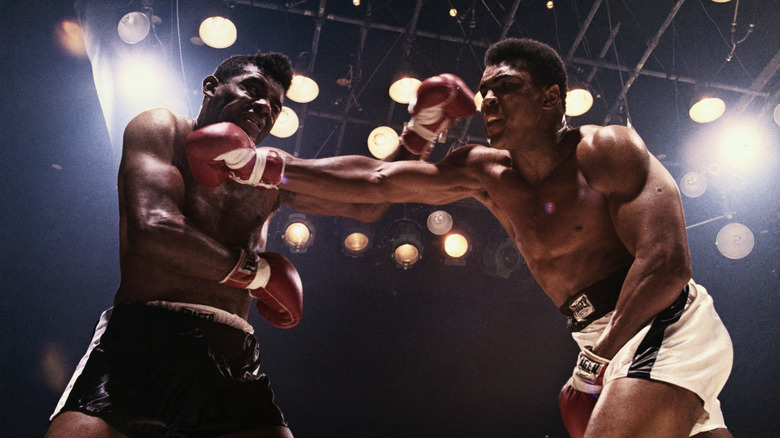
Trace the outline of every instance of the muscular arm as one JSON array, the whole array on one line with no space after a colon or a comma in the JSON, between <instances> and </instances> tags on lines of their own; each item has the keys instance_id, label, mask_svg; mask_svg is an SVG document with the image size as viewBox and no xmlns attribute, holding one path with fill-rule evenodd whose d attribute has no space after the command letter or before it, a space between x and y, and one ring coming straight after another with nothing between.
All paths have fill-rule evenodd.
<instances>
[{"instance_id":1,"label":"muscular arm","mask_svg":"<svg viewBox=\"0 0 780 438\"><path fill-rule=\"evenodd\" d=\"M235 255L216 241L195 228L182 211L185 193L183 177L178 168L173 164L176 133L176 119L171 113L164 110L153 110L141 114L129 123L125 131L122 161L119 171L118 183L122 221L122 258L136 257L181 274L220 281L235 263Z\"/></svg>"},{"instance_id":2,"label":"muscular arm","mask_svg":"<svg viewBox=\"0 0 780 438\"><path fill-rule=\"evenodd\" d=\"M618 235L634 259L621 291L614 315L607 328L594 346L594 352L603 357L610 358L651 319L674 302L691 276L691 269L681 200L674 180L663 167L648 151L636 132L626 127L602 127L581 156L583 173L592 185L607 196L611 216Z\"/></svg>"},{"instance_id":3,"label":"muscular arm","mask_svg":"<svg viewBox=\"0 0 780 438\"><path fill-rule=\"evenodd\" d=\"M477 155L472 147L468 146L455 150L439 163L409 160L390 162L381 161L362 156L345 156L311 160L290 157L285 168L285 179L280 187L290 191L339 202L364 204L375 203L399 203L412 202L441 205L475 195L483 188L477 169L479 165Z\"/></svg>"}]
</instances>

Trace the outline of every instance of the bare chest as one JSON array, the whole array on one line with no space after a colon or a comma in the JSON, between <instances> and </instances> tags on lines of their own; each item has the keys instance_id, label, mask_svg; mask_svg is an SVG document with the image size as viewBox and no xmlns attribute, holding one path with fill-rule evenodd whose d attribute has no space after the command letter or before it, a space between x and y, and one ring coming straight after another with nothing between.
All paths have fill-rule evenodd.
<instances>
[{"instance_id":1,"label":"bare chest","mask_svg":"<svg viewBox=\"0 0 780 438\"><path fill-rule=\"evenodd\" d=\"M278 191L268 191L249 186L229 182L212 189L205 188L195 183L187 185L184 208L185 214L194 224L199 229L225 246L245 248L260 252L264 251L267 235L267 223L276 207Z\"/></svg>"},{"instance_id":2,"label":"bare chest","mask_svg":"<svg viewBox=\"0 0 780 438\"><path fill-rule=\"evenodd\" d=\"M558 271L582 262L582 258L600 250L610 250L621 245L612 224L605 196L591 187L573 164L564 164L539 185L528 184L515 170L507 168L495 174L487 186L491 201L489 206L496 216L503 217L505 226L511 227L510 232L532 271L536 274L548 269Z\"/></svg>"}]
</instances>

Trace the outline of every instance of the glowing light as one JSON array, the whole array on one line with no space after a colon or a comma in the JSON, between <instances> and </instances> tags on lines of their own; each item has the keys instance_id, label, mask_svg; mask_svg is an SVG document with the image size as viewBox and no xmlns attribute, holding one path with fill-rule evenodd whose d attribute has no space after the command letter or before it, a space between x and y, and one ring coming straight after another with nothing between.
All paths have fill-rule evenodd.
<instances>
[{"instance_id":1,"label":"glowing light","mask_svg":"<svg viewBox=\"0 0 780 438\"><path fill-rule=\"evenodd\" d=\"M394 260L405 269L417 262L419 260L420 256L419 250L414 245L410 244L401 244L395 249L394 254Z\"/></svg>"},{"instance_id":2,"label":"glowing light","mask_svg":"<svg viewBox=\"0 0 780 438\"><path fill-rule=\"evenodd\" d=\"M395 130L386 126L381 126L376 128L369 134L367 144L371 154L378 159L384 159L396 150L399 144L399 137Z\"/></svg>"},{"instance_id":3,"label":"glowing light","mask_svg":"<svg viewBox=\"0 0 780 438\"><path fill-rule=\"evenodd\" d=\"M408 77L402 77L391 85L389 92L391 98L398 103L407 104L411 101L421 83L419 79Z\"/></svg>"},{"instance_id":4,"label":"glowing light","mask_svg":"<svg viewBox=\"0 0 780 438\"><path fill-rule=\"evenodd\" d=\"M457 258L463 257L468 251L469 245L466 237L460 234L454 233L449 235L445 238L444 247L445 251L450 257Z\"/></svg>"},{"instance_id":5,"label":"glowing light","mask_svg":"<svg viewBox=\"0 0 780 438\"><path fill-rule=\"evenodd\" d=\"M280 138L286 138L292 136L297 130L299 126L299 120L297 114L291 109L289 107L283 106L281 111L275 123L270 132L273 136Z\"/></svg>"},{"instance_id":6,"label":"glowing light","mask_svg":"<svg viewBox=\"0 0 780 438\"><path fill-rule=\"evenodd\" d=\"M79 58L83 58L87 56L86 48L82 30L79 24L72 20L63 20L54 27L54 37L59 46L69 55Z\"/></svg>"},{"instance_id":7,"label":"glowing light","mask_svg":"<svg viewBox=\"0 0 780 438\"><path fill-rule=\"evenodd\" d=\"M579 88L567 91L566 104L566 116L578 116L584 114L592 107L593 101L593 96L588 90Z\"/></svg>"},{"instance_id":8,"label":"glowing light","mask_svg":"<svg viewBox=\"0 0 780 438\"><path fill-rule=\"evenodd\" d=\"M753 170L766 163L763 159L767 146L761 127L756 123L750 123L745 122L737 124L731 124L725 128L723 133L718 137L717 152L719 158L722 165L728 169L740 171L747 170Z\"/></svg>"},{"instance_id":9,"label":"glowing light","mask_svg":"<svg viewBox=\"0 0 780 438\"><path fill-rule=\"evenodd\" d=\"M553 1L549 1L546 3L546 7L549 9L553 9L554 5L554 2Z\"/></svg>"},{"instance_id":10,"label":"glowing light","mask_svg":"<svg viewBox=\"0 0 780 438\"><path fill-rule=\"evenodd\" d=\"M452 17L456 17L458 12L456 8L451 8L449 11L449 15Z\"/></svg>"},{"instance_id":11,"label":"glowing light","mask_svg":"<svg viewBox=\"0 0 780 438\"><path fill-rule=\"evenodd\" d=\"M367 249L370 240L368 236L361 232L351 232L344 240L344 247L347 252L353 255L357 255L362 253Z\"/></svg>"},{"instance_id":12,"label":"glowing light","mask_svg":"<svg viewBox=\"0 0 780 438\"><path fill-rule=\"evenodd\" d=\"M230 46L237 40L237 30L232 21L227 18L219 16L215 16L204 19L199 28L199 34L202 41L208 46L219 49L225 48Z\"/></svg>"},{"instance_id":13,"label":"glowing light","mask_svg":"<svg viewBox=\"0 0 780 438\"><path fill-rule=\"evenodd\" d=\"M707 190L707 181L704 175L699 172L694 171L685 174L681 179L679 184L681 193L690 198L695 198L701 196Z\"/></svg>"},{"instance_id":14,"label":"glowing light","mask_svg":"<svg viewBox=\"0 0 780 438\"><path fill-rule=\"evenodd\" d=\"M305 215L299 214L291 214L283 234L283 241L293 252L300 253L305 252L313 244L314 238L314 229L310 222L306 219Z\"/></svg>"},{"instance_id":15,"label":"glowing light","mask_svg":"<svg viewBox=\"0 0 780 438\"><path fill-rule=\"evenodd\" d=\"M286 94L289 99L298 103L307 103L312 101L319 95L319 89L317 83L312 79L306 76L297 74L293 76L291 85Z\"/></svg>"},{"instance_id":16,"label":"glowing light","mask_svg":"<svg viewBox=\"0 0 780 438\"><path fill-rule=\"evenodd\" d=\"M129 44L135 44L145 39L149 33L151 26L149 18L145 13L135 11L127 14L122 17L117 25L117 29L120 39Z\"/></svg>"},{"instance_id":17,"label":"glowing light","mask_svg":"<svg viewBox=\"0 0 780 438\"><path fill-rule=\"evenodd\" d=\"M128 109L135 108L136 112L162 105L167 96L171 95L172 89L170 76L165 69L160 66L157 60L152 57L140 54L135 56L130 56L120 61L120 67L117 72L117 91L119 99Z\"/></svg>"},{"instance_id":18,"label":"glowing light","mask_svg":"<svg viewBox=\"0 0 780 438\"><path fill-rule=\"evenodd\" d=\"M730 223L721 228L716 238L716 245L721 254L730 259L740 259L745 257L752 252L754 245L754 235L745 225L738 223Z\"/></svg>"},{"instance_id":19,"label":"glowing light","mask_svg":"<svg viewBox=\"0 0 780 438\"><path fill-rule=\"evenodd\" d=\"M725 113L726 105L722 99L715 97L707 97L700 100L690 107L689 114L692 120L698 123L709 123L718 119Z\"/></svg>"},{"instance_id":20,"label":"glowing light","mask_svg":"<svg viewBox=\"0 0 780 438\"><path fill-rule=\"evenodd\" d=\"M359 1L361 0L352 0L353 5L355 6L359 6L361 2Z\"/></svg>"},{"instance_id":21,"label":"glowing light","mask_svg":"<svg viewBox=\"0 0 780 438\"><path fill-rule=\"evenodd\" d=\"M433 234L438 235L443 235L450 231L452 227L453 223L451 215L445 211L441 210L438 210L433 212L428 216L427 223L428 228Z\"/></svg>"}]
</instances>

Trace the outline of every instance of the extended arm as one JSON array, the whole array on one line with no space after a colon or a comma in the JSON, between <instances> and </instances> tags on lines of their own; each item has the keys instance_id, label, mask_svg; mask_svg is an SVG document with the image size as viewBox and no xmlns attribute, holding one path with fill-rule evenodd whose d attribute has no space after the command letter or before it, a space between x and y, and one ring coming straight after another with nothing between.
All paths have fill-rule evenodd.
<instances>
[{"instance_id":1,"label":"extended arm","mask_svg":"<svg viewBox=\"0 0 780 438\"><path fill-rule=\"evenodd\" d=\"M601 129L594 139L594 147L602 150L593 157L598 157L603 152L615 158L614 162L602 159L608 164L589 180L593 185L607 195L611 214L617 233L626 247L634 256L634 261L624 282L614 314L607 328L593 347L593 351L604 358L612 358L617 351L647 323L659 313L671 305L680 294L685 284L691 277L691 268L682 205L675 181L662 165L648 151L635 131L623 127L610 127Z\"/></svg>"},{"instance_id":2,"label":"extended arm","mask_svg":"<svg viewBox=\"0 0 780 438\"><path fill-rule=\"evenodd\" d=\"M479 164L473 146L466 146L451 153L439 163L431 163L423 161L407 161L385 162L362 156L346 156L318 159L303 159L290 157L287 162L284 179L280 187L287 190L338 202L361 203L398 203L413 202L439 205L448 203L474 195L483 188L478 170Z\"/></svg>"}]
</instances>

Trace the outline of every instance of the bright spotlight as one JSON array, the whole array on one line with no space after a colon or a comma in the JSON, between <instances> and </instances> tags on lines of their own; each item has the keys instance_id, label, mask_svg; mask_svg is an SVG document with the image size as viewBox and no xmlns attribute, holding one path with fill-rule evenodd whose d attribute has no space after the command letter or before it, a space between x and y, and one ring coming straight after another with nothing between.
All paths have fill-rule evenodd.
<instances>
[{"instance_id":1,"label":"bright spotlight","mask_svg":"<svg viewBox=\"0 0 780 438\"><path fill-rule=\"evenodd\" d=\"M292 136L297 130L299 126L299 119L296 113L290 107L283 106L281 111L275 123L270 132L273 135L278 138L286 138Z\"/></svg>"},{"instance_id":2,"label":"bright spotlight","mask_svg":"<svg viewBox=\"0 0 780 438\"><path fill-rule=\"evenodd\" d=\"M285 226L283 234L283 243L290 248L293 253L305 253L309 247L313 244L314 238L314 225L302 214L291 214Z\"/></svg>"},{"instance_id":3,"label":"bright spotlight","mask_svg":"<svg viewBox=\"0 0 780 438\"><path fill-rule=\"evenodd\" d=\"M171 96L173 88L171 84L170 76L164 68L160 66L158 60L153 57L141 54L134 56L129 56L121 61L117 73L117 91L122 102L129 108L137 108L137 112L155 107L160 106L167 96Z\"/></svg>"},{"instance_id":4,"label":"bright spotlight","mask_svg":"<svg viewBox=\"0 0 780 438\"><path fill-rule=\"evenodd\" d=\"M744 225L739 223L731 223L724 226L718 233L716 239L716 245L721 254L730 259L740 259L745 257L751 253L754 246L754 236L750 229Z\"/></svg>"},{"instance_id":5,"label":"bright spotlight","mask_svg":"<svg viewBox=\"0 0 780 438\"><path fill-rule=\"evenodd\" d=\"M395 130L387 126L379 126L370 132L367 142L368 148L371 154L378 159L384 159L395 151L399 145L399 136Z\"/></svg>"},{"instance_id":6,"label":"bright spotlight","mask_svg":"<svg viewBox=\"0 0 780 438\"><path fill-rule=\"evenodd\" d=\"M766 151L766 140L763 132L757 123L744 123L735 123L726 128L722 135L718 136L717 154L722 164L726 167L736 170L750 170L758 167L762 164Z\"/></svg>"},{"instance_id":7,"label":"bright spotlight","mask_svg":"<svg viewBox=\"0 0 780 438\"><path fill-rule=\"evenodd\" d=\"M686 196L690 198L695 198L700 196L707 190L707 181L704 175L699 172L693 171L685 174L681 179L679 183L680 191Z\"/></svg>"},{"instance_id":8,"label":"bright spotlight","mask_svg":"<svg viewBox=\"0 0 780 438\"><path fill-rule=\"evenodd\" d=\"M199 35L202 41L208 46L219 49L225 48L230 46L237 40L237 29L233 22L228 18L216 15L205 19L201 24L199 30Z\"/></svg>"},{"instance_id":9,"label":"bright spotlight","mask_svg":"<svg viewBox=\"0 0 780 438\"><path fill-rule=\"evenodd\" d=\"M467 252L469 248L468 242L465 236L457 233L453 233L446 237L444 247L446 252L450 257L457 258L463 257Z\"/></svg>"},{"instance_id":10,"label":"bright spotlight","mask_svg":"<svg viewBox=\"0 0 780 438\"><path fill-rule=\"evenodd\" d=\"M149 18L145 13L136 11L124 15L120 20L117 26L117 31L120 39L129 44L135 44L145 39L149 33L151 26Z\"/></svg>"}]
</instances>

